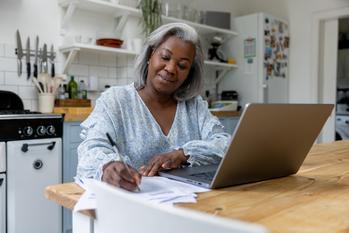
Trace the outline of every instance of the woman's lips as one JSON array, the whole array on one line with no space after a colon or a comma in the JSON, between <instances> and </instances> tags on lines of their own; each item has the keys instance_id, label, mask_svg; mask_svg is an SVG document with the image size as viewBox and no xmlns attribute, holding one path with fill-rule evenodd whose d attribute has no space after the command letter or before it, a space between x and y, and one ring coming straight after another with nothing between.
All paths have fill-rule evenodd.
<instances>
[{"instance_id":1,"label":"woman's lips","mask_svg":"<svg viewBox=\"0 0 349 233\"><path fill-rule=\"evenodd\" d=\"M158 77L162 80L166 82L173 83L175 82L172 78L164 76L158 74Z\"/></svg>"}]
</instances>

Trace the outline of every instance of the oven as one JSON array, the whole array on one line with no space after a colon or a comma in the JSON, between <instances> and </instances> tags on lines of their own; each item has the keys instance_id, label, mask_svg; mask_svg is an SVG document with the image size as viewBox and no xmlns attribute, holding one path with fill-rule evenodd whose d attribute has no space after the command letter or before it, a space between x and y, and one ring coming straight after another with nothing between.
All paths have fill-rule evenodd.
<instances>
[{"instance_id":1,"label":"oven","mask_svg":"<svg viewBox=\"0 0 349 233\"><path fill-rule=\"evenodd\" d=\"M55 204L47 200L44 196L44 190L46 186L62 182L62 146L63 124L63 116L56 114L44 114L23 110L19 104L15 108L12 104L21 99L14 101L8 101L7 109L2 109L4 99L0 99L0 179L2 183L0 187L0 233L26 233L30 232L41 233L62 233L62 208Z\"/></svg>"},{"instance_id":2,"label":"oven","mask_svg":"<svg viewBox=\"0 0 349 233\"><path fill-rule=\"evenodd\" d=\"M6 177L5 173L0 173L0 233L6 233Z\"/></svg>"}]
</instances>

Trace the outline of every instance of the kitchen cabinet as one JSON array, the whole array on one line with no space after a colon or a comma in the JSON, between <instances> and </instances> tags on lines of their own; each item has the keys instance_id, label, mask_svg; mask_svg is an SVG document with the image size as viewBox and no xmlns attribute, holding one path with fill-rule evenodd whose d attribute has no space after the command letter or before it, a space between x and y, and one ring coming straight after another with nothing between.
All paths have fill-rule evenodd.
<instances>
[{"instance_id":1,"label":"kitchen cabinet","mask_svg":"<svg viewBox=\"0 0 349 233\"><path fill-rule=\"evenodd\" d=\"M77 148L81 141L79 134L81 130L80 127L80 122L65 122L63 132L63 182L65 183L69 182L73 182L76 174L76 170L78 162ZM63 213L63 233L72 233L72 215L71 210L64 208Z\"/></svg>"},{"instance_id":2,"label":"kitchen cabinet","mask_svg":"<svg viewBox=\"0 0 349 233\"><path fill-rule=\"evenodd\" d=\"M139 9L137 9L115 3L99 0L60 0L59 4L64 11L61 27L62 34L65 34L65 31L77 9L100 13L104 15L108 14L115 18L116 25L114 30L116 34L121 32L126 23L128 17L141 17L141 13ZM101 46L76 43L62 45L60 49L61 52L66 55L66 61L63 68L63 73L66 73L70 65L79 51L89 50L98 53L112 53L118 56L134 56L138 53L124 49L109 48ZM216 35L220 36L227 40L238 35L235 31L214 27L207 25L196 23L186 20L163 16L162 18L164 23L175 22L181 22L186 23L195 28L202 37L207 38L211 38ZM220 72L216 79L217 84L221 79L229 70L237 68L237 64L230 64L211 61L205 61L205 65L213 68Z\"/></svg>"},{"instance_id":3,"label":"kitchen cabinet","mask_svg":"<svg viewBox=\"0 0 349 233\"><path fill-rule=\"evenodd\" d=\"M239 116L236 116L232 117L219 117L220 122L221 122L224 127L224 130L226 133L233 134L234 131L239 121L240 117Z\"/></svg>"}]
</instances>

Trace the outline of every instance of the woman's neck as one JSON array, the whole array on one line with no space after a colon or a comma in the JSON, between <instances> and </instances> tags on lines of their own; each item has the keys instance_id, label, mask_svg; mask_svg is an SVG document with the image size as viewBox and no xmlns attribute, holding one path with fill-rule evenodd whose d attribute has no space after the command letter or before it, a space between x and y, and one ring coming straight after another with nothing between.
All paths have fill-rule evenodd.
<instances>
[{"instance_id":1,"label":"woman's neck","mask_svg":"<svg viewBox=\"0 0 349 233\"><path fill-rule=\"evenodd\" d=\"M173 97L172 95L167 95L160 93L153 89L146 86L145 87L139 90L138 91L139 94L143 101L148 104L162 106L166 107L177 104L177 102Z\"/></svg>"}]
</instances>

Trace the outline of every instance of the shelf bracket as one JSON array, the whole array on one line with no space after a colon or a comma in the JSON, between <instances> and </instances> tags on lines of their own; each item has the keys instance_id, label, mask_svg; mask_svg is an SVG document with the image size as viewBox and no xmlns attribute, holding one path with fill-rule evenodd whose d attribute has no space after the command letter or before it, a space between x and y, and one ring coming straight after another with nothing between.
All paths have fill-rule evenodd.
<instances>
[{"instance_id":1,"label":"shelf bracket","mask_svg":"<svg viewBox=\"0 0 349 233\"><path fill-rule=\"evenodd\" d=\"M115 16L115 26L114 31L117 35L121 35L122 31L122 30L124 27L127 21L129 14L125 13L124 14L116 15Z\"/></svg>"},{"instance_id":2,"label":"shelf bracket","mask_svg":"<svg viewBox=\"0 0 349 233\"><path fill-rule=\"evenodd\" d=\"M223 70L219 70L215 71L217 72L215 83L217 86L218 84L221 80L227 73L227 72L231 70L229 69L221 69Z\"/></svg>"},{"instance_id":3,"label":"shelf bracket","mask_svg":"<svg viewBox=\"0 0 349 233\"><path fill-rule=\"evenodd\" d=\"M78 1L74 1L70 3L69 4L66 9L64 13L62 21L61 30L62 34L64 35L70 21L76 10L77 5Z\"/></svg>"},{"instance_id":4,"label":"shelf bracket","mask_svg":"<svg viewBox=\"0 0 349 233\"><path fill-rule=\"evenodd\" d=\"M69 55L68 55L63 68L63 74L67 74L67 72L73 60L74 60L77 53L80 49L78 48L74 48L70 50Z\"/></svg>"}]
</instances>

